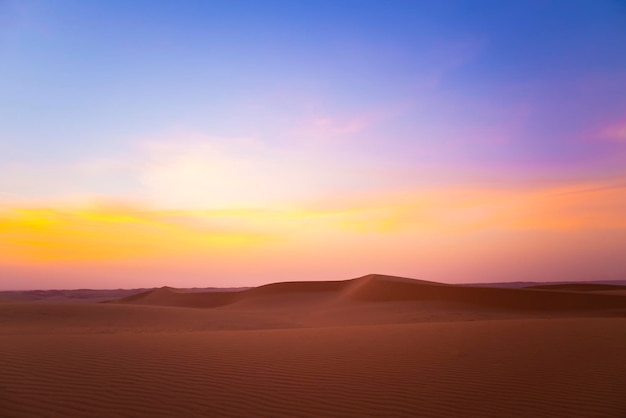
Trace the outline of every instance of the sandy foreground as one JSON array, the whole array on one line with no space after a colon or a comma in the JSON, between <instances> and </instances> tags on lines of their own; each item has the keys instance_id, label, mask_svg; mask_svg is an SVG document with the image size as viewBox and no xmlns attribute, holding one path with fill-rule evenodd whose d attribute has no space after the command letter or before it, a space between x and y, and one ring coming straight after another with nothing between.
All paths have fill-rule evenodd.
<instances>
[{"instance_id":1,"label":"sandy foreground","mask_svg":"<svg viewBox=\"0 0 626 418\"><path fill-rule=\"evenodd\" d=\"M373 416L380 417L626 417L626 297L621 290L577 291L564 290L471 288L380 276L368 276L350 281L273 284L240 292L190 293L164 288L131 295L110 303L5 302L0 304L0 417L192 417L196 416L277 417Z\"/></svg>"}]
</instances>

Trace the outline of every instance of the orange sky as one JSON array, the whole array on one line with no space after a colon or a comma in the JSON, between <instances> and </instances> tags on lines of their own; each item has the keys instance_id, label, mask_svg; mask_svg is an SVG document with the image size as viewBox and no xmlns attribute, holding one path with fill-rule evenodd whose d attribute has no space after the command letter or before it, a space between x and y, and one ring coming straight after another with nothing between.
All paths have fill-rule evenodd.
<instances>
[{"instance_id":1,"label":"orange sky","mask_svg":"<svg viewBox=\"0 0 626 418\"><path fill-rule=\"evenodd\" d=\"M19 281L12 281L13 287L28 288L67 287L117 287L167 285L178 286L245 286L280 280L339 279L377 272L448 282L535 280L608 280L621 278L624 273L622 256L626 227L626 186L621 177L609 181L572 183L555 187L519 187L510 189L457 187L444 189L369 193L301 204L300 209L216 210L167 210L117 203L47 207L5 207L0 213L0 267L5 275L18 275Z\"/></svg>"}]
</instances>

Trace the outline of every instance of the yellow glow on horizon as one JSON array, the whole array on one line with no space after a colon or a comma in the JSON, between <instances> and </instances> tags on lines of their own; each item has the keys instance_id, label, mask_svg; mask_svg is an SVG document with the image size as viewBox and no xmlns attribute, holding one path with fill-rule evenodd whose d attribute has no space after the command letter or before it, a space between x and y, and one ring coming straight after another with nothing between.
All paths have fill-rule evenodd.
<instances>
[{"instance_id":1,"label":"yellow glow on horizon","mask_svg":"<svg viewBox=\"0 0 626 418\"><path fill-rule=\"evenodd\" d=\"M558 230L565 231L579 231L605 229L626 229L626 190L618 181L617 186L601 184L578 184L555 188L507 190L491 189L450 189L373 194L340 201L336 200L296 210L241 209L197 210L162 210L120 206L65 209L41 208L13 208L0 211L0 263L15 260L33 263L169 258L182 256L225 255L218 261L224 263L237 262L237 252L243 249L271 248L276 254L290 254L294 248L309 248L314 244L326 247L338 246L338 252L360 241L366 236L403 244L411 236L447 238L451 236L460 237L478 231Z\"/></svg>"},{"instance_id":2,"label":"yellow glow on horizon","mask_svg":"<svg viewBox=\"0 0 626 418\"><path fill-rule=\"evenodd\" d=\"M1 245L3 258L37 262L95 260L111 260L128 258L169 256L184 253L192 253L205 250L216 251L226 248L239 246L254 245L268 238L260 234L235 231L194 229L182 224L155 220L154 213L133 211L126 213L100 209L90 210L14 209L0 214L0 232L3 236Z\"/></svg>"}]
</instances>

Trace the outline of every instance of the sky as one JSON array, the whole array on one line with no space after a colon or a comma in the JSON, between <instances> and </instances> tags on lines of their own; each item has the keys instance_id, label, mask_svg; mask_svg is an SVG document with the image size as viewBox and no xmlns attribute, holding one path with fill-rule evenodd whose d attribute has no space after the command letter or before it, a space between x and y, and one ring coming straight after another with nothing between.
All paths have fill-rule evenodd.
<instances>
[{"instance_id":1,"label":"sky","mask_svg":"<svg viewBox=\"0 0 626 418\"><path fill-rule=\"evenodd\" d=\"M0 289L252 286L278 281L347 279L374 272L449 283L626 279L626 2L619 0L444 0L399 0L391 2L360 0L211 0L207 1L101 0L0 0Z\"/></svg>"}]
</instances>

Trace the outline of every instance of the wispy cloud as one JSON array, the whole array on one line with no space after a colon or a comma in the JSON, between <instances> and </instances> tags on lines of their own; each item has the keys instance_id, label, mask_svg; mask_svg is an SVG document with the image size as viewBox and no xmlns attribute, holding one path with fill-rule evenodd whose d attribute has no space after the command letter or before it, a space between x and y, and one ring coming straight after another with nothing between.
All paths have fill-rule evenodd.
<instances>
[{"instance_id":1,"label":"wispy cloud","mask_svg":"<svg viewBox=\"0 0 626 418\"><path fill-rule=\"evenodd\" d=\"M619 142L626 142L626 122L618 122L620 123L615 123L608 126L601 131L599 137L604 140Z\"/></svg>"},{"instance_id":2,"label":"wispy cloud","mask_svg":"<svg viewBox=\"0 0 626 418\"><path fill-rule=\"evenodd\" d=\"M279 246L288 254L293 243L300 245L313 237L317 240L326 240L332 248L334 242L357 243L364 237L376 236L390 244L402 242L409 235L455 240L478 231L498 231L513 235L519 231L573 231L582 234L591 230L626 230L626 178L620 182L574 183L551 188L493 189L456 188L432 190L408 190L392 193L369 193L320 202L315 206L302 206L298 208L202 209L169 210L117 203L102 204L85 207L7 207L0 215L4 260L14 257L37 261L110 259L168 257L216 252L231 248Z\"/></svg>"},{"instance_id":3,"label":"wispy cloud","mask_svg":"<svg viewBox=\"0 0 626 418\"><path fill-rule=\"evenodd\" d=\"M160 212L128 207L102 207L80 208L82 209L24 208L14 208L0 212L0 228L3 236L1 261L57 262L137 259L180 256L205 252L219 252L235 246L253 245L269 237L259 232L246 231L233 225L220 225L218 219L215 226L205 225L200 228L196 225L190 225L175 218L169 218Z\"/></svg>"}]
</instances>

